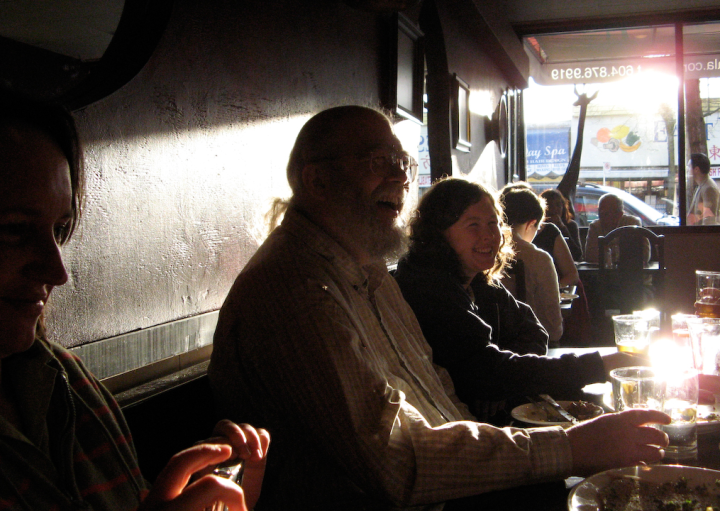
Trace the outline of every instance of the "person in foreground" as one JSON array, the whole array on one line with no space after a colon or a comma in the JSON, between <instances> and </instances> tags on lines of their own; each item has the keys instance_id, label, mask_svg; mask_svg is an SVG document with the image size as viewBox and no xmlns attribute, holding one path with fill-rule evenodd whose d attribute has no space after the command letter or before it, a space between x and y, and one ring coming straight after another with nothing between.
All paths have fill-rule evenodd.
<instances>
[{"instance_id":1,"label":"person in foreground","mask_svg":"<svg viewBox=\"0 0 720 511\"><path fill-rule=\"evenodd\" d=\"M660 460L667 435L644 424L670 421L664 413L638 410L602 417L573 428L501 429L477 422L456 397L448 374L433 363L431 351L411 310L383 261L401 248L404 233L398 221L416 166L400 145L386 116L367 107L347 106L326 110L311 118L299 132L286 169L293 194L282 221L240 273L222 307L215 335L209 374L216 402L231 419L242 411L273 432L274 457L269 462L262 504L268 509L383 509L412 507L441 508L440 503L485 492L540 481L559 480L572 474L590 474L606 468Z\"/></svg>"},{"instance_id":2,"label":"person in foreground","mask_svg":"<svg viewBox=\"0 0 720 511\"><path fill-rule=\"evenodd\" d=\"M39 103L5 91L0 93L0 152L3 156L0 183L0 508L16 510L80 509L105 510L201 510L219 500L227 502L230 510L243 511L257 501L269 440L268 432L226 421L218 423L211 439L174 455L149 492L140 472L131 437L116 401L73 353L45 338L42 313L53 288L69 280L59 248L70 238L79 218L83 194L83 177L79 147L72 117L61 108ZM194 473L235 456L247 460L248 485L245 497L239 486L209 474L187 484Z\"/></svg>"},{"instance_id":3,"label":"person in foreground","mask_svg":"<svg viewBox=\"0 0 720 511\"><path fill-rule=\"evenodd\" d=\"M598 202L598 218L590 224L587 236L585 250L584 252L586 261L597 264L599 262L598 239L601 236L605 236L610 232L618 227L635 225L641 226L641 219L632 215L625 214L623 209L624 203L621 198L613 194L608 193L602 196ZM650 259L650 245L648 240L644 240L643 251L646 264Z\"/></svg>"},{"instance_id":4,"label":"person in foreground","mask_svg":"<svg viewBox=\"0 0 720 511\"><path fill-rule=\"evenodd\" d=\"M692 177L694 182L697 187L694 193L688 211L687 225L715 225L720 223L720 190L714 180L709 174L711 169L711 165L707 155L700 153L693 153L690 157L687 166L687 175Z\"/></svg>"},{"instance_id":5,"label":"person in foreground","mask_svg":"<svg viewBox=\"0 0 720 511\"><path fill-rule=\"evenodd\" d=\"M568 354L556 359L532 355L521 356L516 353L525 353L522 340L542 338L547 343L547 334L527 305L516 301L499 281L512 254L510 229L504 224L500 207L492 193L481 185L464 179L448 178L435 183L423 196L410 222L410 244L408 252L399 262L395 276L405 298L412 308L433 351L434 361L450 372L459 399L470 406L475 416L484 420L493 418L486 413L499 411L498 401L541 393L574 398L584 385L605 381L609 371L621 365L639 365L637 358L620 352L602 357L596 352L579 356Z\"/></svg>"}]
</instances>

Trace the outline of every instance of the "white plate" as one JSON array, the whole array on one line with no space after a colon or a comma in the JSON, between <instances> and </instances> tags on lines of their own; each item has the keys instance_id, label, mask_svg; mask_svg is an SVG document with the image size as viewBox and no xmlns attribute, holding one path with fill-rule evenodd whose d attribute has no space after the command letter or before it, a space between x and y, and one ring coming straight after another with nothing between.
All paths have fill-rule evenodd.
<instances>
[{"instance_id":1,"label":"white plate","mask_svg":"<svg viewBox=\"0 0 720 511\"><path fill-rule=\"evenodd\" d=\"M711 405L698 405L698 409L697 430L699 434L711 433L720 430L720 413L717 408ZM603 395L603 404L609 411L614 411L614 404L611 390ZM712 413L718 418L712 419L707 419Z\"/></svg>"},{"instance_id":2,"label":"white plate","mask_svg":"<svg viewBox=\"0 0 720 511\"><path fill-rule=\"evenodd\" d=\"M676 465L655 465L651 466L637 466L605 471L587 478L575 486L571 491L568 497L568 511L599 511L603 509L600 491L612 481L618 477L627 476L638 477L642 480L660 484L668 481L672 482L676 481L681 477L685 477L692 486L708 484L711 491L715 486L715 481L720 478L720 471Z\"/></svg>"},{"instance_id":3,"label":"white plate","mask_svg":"<svg viewBox=\"0 0 720 511\"><path fill-rule=\"evenodd\" d=\"M556 422L548 419L548 414L544 409L540 410L537 406L531 403L526 404L515 407L511 412L511 416L517 420L529 424L543 426L550 426L557 425L567 427L571 425L571 423L566 421ZM564 408L568 407L572 401L557 401Z\"/></svg>"},{"instance_id":4,"label":"white plate","mask_svg":"<svg viewBox=\"0 0 720 511\"><path fill-rule=\"evenodd\" d=\"M579 295L570 293L561 293L560 296L561 301L566 300L571 300L579 298Z\"/></svg>"}]
</instances>

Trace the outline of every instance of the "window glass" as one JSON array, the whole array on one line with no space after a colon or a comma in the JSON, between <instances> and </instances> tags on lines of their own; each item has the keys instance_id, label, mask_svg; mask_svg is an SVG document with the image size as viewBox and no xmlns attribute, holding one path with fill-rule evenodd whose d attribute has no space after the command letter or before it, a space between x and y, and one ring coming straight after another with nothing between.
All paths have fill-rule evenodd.
<instances>
[{"instance_id":1,"label":"window glass","mask_svg":"<svg viewBox=\"0 0 720 511\"><path fill-rule=\"evenodd\" d=\"M683 137L678 137L678 80L675 74L675 27L665 26L535 36L525 38L525 46L531 61L531 85L524 95L527 158L525 178L538 190L557 186L570 167L573 154L580 153L575 211L579 225L586 225L597 216L597 197L608 192L623 196L626 212L640 218L645 226L717 223L720 218L720 192L716 192L715 180L720 178L720 23L683 26L683 45L685 76L684 161L679 161L679 146ZM709 173L703 174L686 165L692 153L706 154L710 162Z\"/></svg>"},{"instance_id":2,"label":"window glass","mask_svg":"<svg viewBox=\"0 0 720 511\"><path fill-rule=\"evenodd\" d=\"M557 186L565 174L576 151L581 153L575 204L576 219L580 225L586 225L597 217L597 201L605 192L623 196L629 213L639 217L644 225L678 225L679 221L674 201L677 170L677 160L673 130L676 122L677 80L671 75L648 71L618 81L577 86L559 85L541 86L533 82L525 97L525 111L527 142L527 179L537 190ZM576 105L584 99L588 102L585 106ZM582 128L579 140L581 119Z\"/></svg>"},{"instance_id":3,"label":"window glass","mask_svg":"<svg viewBox=\"0 0 720 511\"><path fill-rule=\"evenodd\" d=\"M718 123L718 110L720 106L720 39L720 23L685 26L683 30L684 52L686 121L685 125L687 165L686 169L685 208L687 225L717 225L720 221L720 191L716 183L720 176L720 127Z\"/></svg>"}]
</instances>

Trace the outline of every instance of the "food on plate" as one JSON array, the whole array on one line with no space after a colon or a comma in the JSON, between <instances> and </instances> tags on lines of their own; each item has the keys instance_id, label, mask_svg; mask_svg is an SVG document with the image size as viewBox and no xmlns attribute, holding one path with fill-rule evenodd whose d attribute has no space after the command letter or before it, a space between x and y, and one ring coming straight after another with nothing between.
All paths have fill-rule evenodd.
<instances>
[{"instance_id":1,"label":"food on plate","mask_svg":"<svg viewBox=\"0 0 720 511\"><path fill-rule=\"evenodd\" d=\"M709 422L718 421L720 420L720 416L716 413L712 412L711 413L703 414L699 414L697 418L697 422L705 421Z\"/></svg>"},{"instance_id":2,"label":"food on plate","mask_svg":"<svg viewBox=\"0 0 720 511\"><path fill-rule=\"evenodd\" d=\"M604 511L697 511L720 510L720 481L716 480L714 485L705 484L691 485L685 477L680 478L660 484L642 480L635 476L623 475L613 480L606 486L600 490Z\"/></svg>"},{"instance_id":3,"label":"food on plate","mask_svg":"<svg viewBox=\"0 0 720 511\"><path fill-rule=\"evenodd\" d=\"M543 403L539 405L533 404L522 405L513 410L512 414L515 419L528 423L541 425L545 423L561 424L566 422L558 414L547 405ZM559 401L558 403L567 411L572 415L580 420L586 420L597 416L603 413L602 407L596 405L585 401Z\"/></svg>"},{"instance_id":4,"label":"food on plate","mask_svg":"<svg viewBox=\"0 0 720 511\"><path fill-rule=\"evenodd\" d=\"M584 401L573 401L563 407L567 410L566 411L575 417L579 420L586 420L601 415L603 411L601 407L592 403Z\"/></svg>"}]
</instances>

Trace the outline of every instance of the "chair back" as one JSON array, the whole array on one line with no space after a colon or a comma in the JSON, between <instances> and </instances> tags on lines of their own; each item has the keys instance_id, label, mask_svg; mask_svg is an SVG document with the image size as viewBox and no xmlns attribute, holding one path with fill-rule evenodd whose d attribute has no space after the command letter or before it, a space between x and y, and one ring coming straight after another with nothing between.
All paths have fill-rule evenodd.
<instances>
[{"instance_id":1,"label":"chair back","mask_svg":"<svg viewBox=\"0 0 720 511\"><path fill-rule=\"evenodd\" d=\"M598 237L599 265L601 269L607 268L609 261L606 261L607 253L607 247L616 240L615 246L619 248L619 255L615 261L617 269L627 271L641 270L644 266L645 260L645 248L649 243L651 260L658 261L658 269L665 269L664 258L664 236L658 235L646 228L638 226L623 226L610 231L607 235Z\"/></svg>"},{"instance_id":2,"label":"chair back","mask_svg":"<svg viewBox=\"0 0 720 511\"><path fill-rule=\"evenodd\" d=\"M611 309L617 313L629 313L652 306L662 311L664 307L665 297L664 275L665 271L664 252L664 237L640 226L624 226L615 229L603 237L598 237L599 263L599 284L603 298L603 306L606 316ZM617 258L613 257L612 263L606 260L608 256L606 249L610 246L617 250ZM647 254L650 250L650 261L657 261L657 269L653 263L646 267Z\"/></svg>"}]
</instances>

